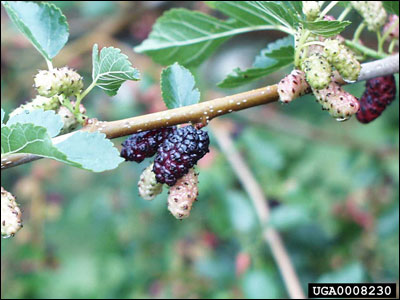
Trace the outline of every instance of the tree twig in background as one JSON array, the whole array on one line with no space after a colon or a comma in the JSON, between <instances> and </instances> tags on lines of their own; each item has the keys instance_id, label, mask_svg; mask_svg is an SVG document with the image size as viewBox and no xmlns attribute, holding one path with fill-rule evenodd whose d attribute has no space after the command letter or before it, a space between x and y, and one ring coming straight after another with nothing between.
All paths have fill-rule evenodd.
<instances>
[{"instance_id":1,"label":"tree twig in background","mask_svg":"<svg viewBox=\"0 0 400 300\"><path fill-rule=\"evenodd\" d=\"M210 126L219 145L225 157L232 167L236 175L249 196L254 206L263 231L263 237L271 249L273 257L278 267L284 281L287 290L290 297L294 299L306 299L297 275L284 244L278 232L274 229L267 226L269 215L269 209L266 198L262 189L254 177L251 171L242 157L236 149L233 143L229 133L220 121L216 121Z\"/></svg>"},{"instance_id":2,"label":"tree twig in background","mask_svg":"<svg viewBox=\"0 0 400 300\"><path fill-rule=\"evenodd\" d=\"M94 120L81 130L92 132L98 131L106 134L108 138L115 138L129 135L141 131L186 123L207 123L216 117L236 111L277 101L279 97L277 90L277 84L270 86L208 101L197 104L140 116L115 121L105 122ZM363 64L359 78L363 80L391 74L399 72L399 55L394 55L387 58ZM13 154L1 159L1 168L3 169L12 167L41 158L33 155L21 154ZM53 142L56 144L70 136L73 132L68 134L53 138Z\"/></svg>"}]
</instances>

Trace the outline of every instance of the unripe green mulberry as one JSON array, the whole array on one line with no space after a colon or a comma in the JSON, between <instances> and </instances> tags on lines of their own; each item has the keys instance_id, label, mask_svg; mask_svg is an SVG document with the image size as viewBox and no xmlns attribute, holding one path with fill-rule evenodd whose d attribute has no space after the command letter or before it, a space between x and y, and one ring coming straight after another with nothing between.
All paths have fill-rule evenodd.
<instances>
[{"instance_id":1,"label":"unripe green mulberry","mask_svg":"<svg viewBox=\"0 0 400 300\"><path fill-rule=\"evenodd\" d=\"M36 75L34 79L35 84L34 85L40 95L47 97L50 97L57 94L63 94L68 97L69 96L76 95L80 93L83 87L82 78L78 73L71 69L67 67L61 68L55 68L51 70L40 70Z\"/></svg>"},{"instance_id":2,"label":"unripe green mulberry","mask_svg":"<svg viewBox=\"0 0 400 300\"><path fill-rule=\"evenodd\" d=\"M369 30L374 32L379 31L380 27L384 25L387 17L387 14L383 6L382 1L350 1L351 5L358 11L363 18L367 25Z\"/></svg>"},{"instance_id":3,"label":"unripe green mulberry","mask_svg":"<svg viewBox=\"0 0 400 300\"><path fill-rule=\"evenodd\" d=\"M302 9L308 21L313 21L319 17L320 13L320 6L318 2L316 1L302 1Z\"/></svg>"},{"instance_id":4,"label":"unripe green mulberry","mask_svg":"<svg viewBox=\"0 0 400 300\"><path fill-rule=\"evenodd\" d=\"M357 81L361 68L360 64L356 58L353 52L344 45L337 40L333 39L325 40L325 45L324 52L329 62L332 66L336 68L345 81Z\"/></svg>"},{"instance_id":5,"label":"unripe green mulberry","mask_svg":"<svg viewBox=\"0 0 400 300\"><path fill-rule=\"evenodd\" d=\"M20 106L10 113L10 117L21 113L25 111L32 111L37 109L50 110L55 110L60 107L61 103L59 102L63 100L61 96L45 97L38 95L31 102L27 102L27 103Z\"/></svg>"},{"instance_id":6,"label":"unripe green mulberry","mask_svg":"<svg viewBox=\"0 0 400 300\"><path fill-rule=\"evenodd\" d=\"M78 127L79 123L79 122L76 117L67 107L63 106L61 106L57 112L57 113L61 118L63 122L63 127L60 132L60 134L65 134L70 132L74 130ZM85 114L86 110L82 103L80 105L79 110L81 114ZM71 103L72 107L74 107L76 102L72 101Z\"/></svg>"},{"instance_id":7,"label":"unripe green mulberry","mask_svg":"<svg viewBox=\"0 0 400 300\"><path fill-rule=\"evenodd\" d=\"M189 170L189 172L182 177L170 188L168 200L168 208L171 213L178 219L183 219L189 217L192 206L197 197L198 193L198 176L193 168Z\"/></svg>"},{"instance_id":8,"label":"unripe green mulberry","mask_svg":"<svg viewBox=\"0 0 400 300\"><path fill-rule=\"evenodd\" d=\"M21 211L17 204L14 196L2 187L1 188L1 234L3 238L7 238L13 236L22 228Z\"/></svg>"},{"instance_id":9,"label":"unripe green mulberry","mask_svg":"<svg viewBox=\"0 0 400 300\"><path fill-rule=\"evenodd\" d=\"M138 188L140 196L144 199L147 200L153 200L156 196L162 192L163 184L158 183L156 180L155 174L152 170L153 166L153 163L145 169L142 173L139 180L138 184Z\"/></svg>"},{"instance_id":10,"label":"unripe green mulberry","mask_svg":"<svg viewBox=\"0 0 400 300\"><path fill-rule=\"evenodd\" d=\"M335 118L339 121L343 121L349 119L352 115L357 113L359 109L359 104L357 98L352 95L341 88L338 82L332 81L327 88L322 89L318 90L313 88L313 92L317 100L322 106L322 110L328 110L331 116Z\"/></svg>"},{"instance_id":11,"label":"unripe green mulberry","mask_svg":"<svg viewBox=\"0 0 400 300\"><path fill-rule=\"evenodd\" d=\"M312 88L317 89L321 89L327 87L331 80L331 75L332 71L330 65L327 60L322 54L314 53L303 61L302 65L302 69L306 74L306 78L308 83Z\"/></svg>"}]
</instances>

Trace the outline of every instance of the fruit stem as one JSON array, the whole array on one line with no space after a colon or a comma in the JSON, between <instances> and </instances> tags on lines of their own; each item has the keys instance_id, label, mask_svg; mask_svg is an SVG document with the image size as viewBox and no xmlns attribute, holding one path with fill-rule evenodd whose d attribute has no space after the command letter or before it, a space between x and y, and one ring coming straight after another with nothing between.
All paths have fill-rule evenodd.
<instances>
[{"instance_id":1,"label":"fruit stem","mask_svg":"<svg viewBox=\"0 0 400 300\"><path fill-rule=\"evenodd\" d=\"M388 48L388 53L392 54L394 50L394 48L396 44L396 40L394 39L393 39L390 44Z\"/></svg>"},{"instance_id":2,"label":"fruit stem","mask_svg":"<svg viewBox=\"0 0 400 300\"><path fill-rule=\"evenodd\" d=\"M94 80L86 89L85 91L78 95L77 95L76 99L75 110L74 114L78 114L79 112L79 107L82 100L92 89L96 86L97 80Z\"/></svg>"},{"instance_id":3,"label":"fruit stem","mask_svg":"<svg viewBox=\"0 0 400 300\"><path fill-rule=\"evenodd\" d=\"M389 55L383 54L385 53L380 53L372 49L355 42L349 40L345 40L345 44L349 47L359 51L368 56L373 58L380 59L387 57Z\"/></svg>"},{"instance_id":4,"label":"fruit stem","mask_svg":"<svg viewBox=\"0 0 400 300\"><path fill-rule=\"evenodd\" d=\"M340 15L337 20L339 21L343 21L348 14L352 9L352 6L350 5L348 5L345 9Z\"/></svg>"},{"instance_id":5,"label":"fruit stem","mask_svg":"<svg viewBox=\"0 0 400 300\"><path fill-rule=\"evenodd\" d=\"M318 19L319 20L320 20L335 6L336 6L339 1L331 1L325 8L321 13Z\"/></svg>"},{"instance_id":6,"label":"fruit stem","mask_svg":"<svg viewBox=\"0 0 400 300\"><path fill-rule=\"evenodd\" d=\"M364 29L365 29L366 25L366 23L365 22L361 22L358 26L355 32L354 33L352 41L356 43L360 42L359 41L360 36Z\"/></svg>"},{"instance_id":7,"label":"fruit stem","mask_svg":"<svg viewBox=\"0 0 400 300\"><path fill-rule=\"evenodd\" d=\"M52 71L53 69L53 65L51 60L47 60L46 58L46 61L49 71Z\"/></svg>"},{"instance_id":8,"label":"fruit stem","mask_svg":"<svg viewBox=\"0 0 400 300\"><path fill-rule=\"evenodd\" d=\"M383 45L385 41L386 41L390 34L399 24L399 20L397 19L385 32L381 38L379 46L379 49L382 49L383 52ZM389 53L391 52L389 51L388 51Z\"/></svg>"}]
</instances>

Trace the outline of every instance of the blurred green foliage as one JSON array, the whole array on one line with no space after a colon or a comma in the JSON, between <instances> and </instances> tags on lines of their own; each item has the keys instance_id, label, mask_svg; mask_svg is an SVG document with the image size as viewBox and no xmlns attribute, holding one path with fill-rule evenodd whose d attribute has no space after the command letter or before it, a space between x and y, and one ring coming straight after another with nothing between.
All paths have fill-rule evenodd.
<instances>
[{"instance_id":1,"label":"blurred green foliage","mask_svg":"<svg viewBox=\"0 0 400 300\"><path fill-rule=\"evenodd\" d=\"M276 298L289 297L268 246L262 238L261 229L251 202L210 132L212 151L199 166L200 194L189 219L182 221L175 220L166 209L166 191L150 203L138 197L137 180L150 159L141 164L125 163L115 170L99 174L87 172L46 160L2 171L2 185L17 196L24 211L24 229L13 239L1 240L1 262L2 298L262 298ZM323 112L309 95L286 106L275 104L248 110L222 118L233 123L235 144L245 158L269 200L271 215L268 226L274 226L281 234L304 288L311 282L393 282L399 279L399 103L398 99L373 123L364 126L354 119L340 124ZM96 90L84 101L89 114L105 121L146 113L162 106L158 85L160 69L143 56L133 54L135 66L146 65L141 83L124 83L119 94L111 99ZM33 95L27 80L43 62L30 57L34 50L19 40L10 37L15 31L6 19L2 28L2 105L7 112ZM118 6L107 3L94 11L95 4L63 1L71 25L72 35L78 38L94 29L75 27L74 22L83 21L87 17L118 18ZM211 68L216 59L223 61L223 55L217 54L197 75L203 96L222 90L213 88L218 80L207 74L219 71ZM86 55L72 62L90 82L90 55ZM277 127L261 121L264 112L285 116ZM119 39L131 48L136 40L135 30L120 32ZM227 44L219 53L237 52L239 58L242 44L239 38ZM357 96L362 94L364 82L345 87ZM288 120L307 124L302 135ZM248 37L258 52L260 34ZM264 84L275 83L285 72L272 75ZM159 14L168 7L149 7L148 12ZM318 129L327 135L317 136L311 130ZM250 260L249 264L243 263L243 256ZM266 36L267 42L277 37ZM118 146L123 138L114 141Z\"/></svg>"}]
</instances>

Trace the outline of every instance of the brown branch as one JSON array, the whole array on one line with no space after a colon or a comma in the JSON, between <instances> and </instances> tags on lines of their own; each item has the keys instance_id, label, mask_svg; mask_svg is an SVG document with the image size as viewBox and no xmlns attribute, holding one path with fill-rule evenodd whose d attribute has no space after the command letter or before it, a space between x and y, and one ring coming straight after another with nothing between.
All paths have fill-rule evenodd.
<instances>
[{"instance_id":1,"label":"brown branch","mask_svg":"<svg viewBox=\"0 0 400 300\"><path fill-rule=\"evenodd\" d=\"M202 123L206 124L211 120L216 117L233 112L256 106L270 103L278 100L277 85L273 85L262 88L253 90L192 105L150 114L109 122L103 122L92 119L90 124L81 130L92 132L98 131L106 134L107 138L115 138L132 134L141 131L186 123ZM363 64L360 76L363 80L399 72L399 56L395 55L390 57L376 61ZM1 168L4 169L12 167L41 158L36 156L27 154L13 154L1 159ZM55 145L74 133L60 136L53 139Z\"/></svg>"},{"instance_id":2,"label":"brown branch","mask_svg":"<svg viewBox=\"0 0 400 300\"><path fill-rule=\"evenodd\" d=\"M298 277L282 239L279 233L274 229L267 225L270 213L266 198L261 187L254 177L251 171L242 157L235 147L229 133L220 121L215 121L211 126L214 135L225 157L232 167L234 171L250 198L255 208L259 220L263 229L263 235L264 239L271 249L273 257L283 278L285 285L290 297L294 299L306 299Z\"/></svg>"}]
</instances>

